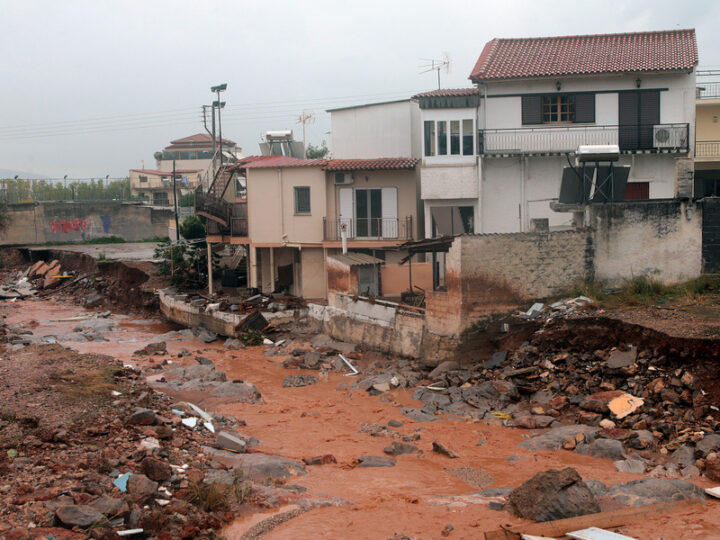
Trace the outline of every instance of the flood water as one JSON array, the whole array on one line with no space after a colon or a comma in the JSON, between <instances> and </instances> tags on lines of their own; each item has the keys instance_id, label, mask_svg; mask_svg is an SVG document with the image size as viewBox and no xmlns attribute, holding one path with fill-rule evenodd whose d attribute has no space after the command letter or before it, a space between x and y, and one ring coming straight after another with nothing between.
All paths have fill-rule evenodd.
<instances>
[{"instance_id":1,"label":"flood water","mask_svg":"<svg viewBox=\"0 0 720 540\"><path fill-rule=\"evenodd\" d=\"M643 476L616 472L613 462L563 451L530 452L517 446L530 432L458 418L446 418L436 422L416 423L399 414L401 406L421 407L409 390L394 390L376 397L351 388L355 378L332 372L314 385L298 388L282 388L283 380L287 375L319 372L283 369L281 356L263 356L264 346L225 352L222 340L208 345L194 338L167 342L168 355L154 360L132 358L132 353L178 327L167 322L114 314L109 317L116 327L104 336L109 341L69 342L61 344L81 352L106 354L142 368L165 358L180 363L194 363L193 356L178 359L174 356L183 349L210 358L229 379L242 379L253 383L263 396L263 404L221 403L201 398L197 404L247 422L242 434L256 436L262 445L254 450L296 459L332 453L338 463L307 467L307 474L287 481L307 488L307 496L331 495L346 501L347 505L313 509L275 528L265 538L353 538L384 539L400 534L420 538L441 538L441 532L449 523L453 528L448 538L483 538L483 532L523 521L506 512L490 510L485 499L467 496L487 488L513 488L539 472L553 468L574 467L584 479L593 478L609 484L637 479ZM70 333L78 321L65 319L94 315L83 308L53 300L31 300L2 305L8 324L25 323L36 336ZM720 511L714 510L656 517L621 528L622 533L639 538L720 538ZM420 435L414 443L422 452L398 456L395 467L357 468L355 459L362 455L384 456L383 449L395 439L358 432L362 424L386 423L393 419L404 424L395 430L406 436ZM263 515L239 517L222 532L228 538L241 538L245 531L275 510ZM474 468L485 485L473 485L461 479L453 470ZM452 448L460 457L454 459L432 452L432 441L439 441ZM707 488L711 485L698 479L697 484Z\"/></svg>"}]
</instances>

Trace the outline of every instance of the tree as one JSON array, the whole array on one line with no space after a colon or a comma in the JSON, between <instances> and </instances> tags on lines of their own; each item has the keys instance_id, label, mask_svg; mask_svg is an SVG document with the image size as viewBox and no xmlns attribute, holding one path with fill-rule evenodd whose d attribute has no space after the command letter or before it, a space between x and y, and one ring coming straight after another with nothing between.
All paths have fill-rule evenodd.
<instances>
[{"instance_id":1,"label":"tree","mask_svg":"<svg viewBox=\"0 0 720 540\"><path fill-rule=\"evenodd\" d=\"M307 159L314 159L323 158L330 152L326 144L325 140L323 140L320 146L316 146L311 143L308 144L305 154Z\"/></svg>"},{"instance_id":2,"label":"tree","mask_svg":"<svg viewBox=\"0 0 720 540\"><path fill-rule=\"evenodd\" d=\"M193 207L195 204L195 199L194 192L191 192L184 195L181 195L178 199L178 205L181 207Z\"/></svg>"},{"instance_id":3,"label":"tree","mask_svg":"<svg viewBox=\"0 0 720 540\"><path fill-rule=\"evenodd\" d=\"M180 233L182 237L188 240L203 238L206 236L206 228L199 216L194 215L185 217L180 227Z\"/></svg>"}]
</instances>

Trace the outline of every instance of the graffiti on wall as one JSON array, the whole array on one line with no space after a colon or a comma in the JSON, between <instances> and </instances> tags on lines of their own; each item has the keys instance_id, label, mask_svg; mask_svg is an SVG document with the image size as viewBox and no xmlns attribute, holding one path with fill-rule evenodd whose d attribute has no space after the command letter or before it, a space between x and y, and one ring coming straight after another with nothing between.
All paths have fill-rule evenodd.
<instances>
[{"instance_id":1,"label":"graffiti on wall","mask_svg":"<svg viewBox=\"0 0 720 540\"><path fill-rule=\"evenodd\" d=\"M67 233L71 231L81 231L83 232L91 226L91 222L90 219L74 219L70 220L64 219L59 220L54 220L50 221L50 230L53 232L60 232Z\"/></svg>"}]
</instances>

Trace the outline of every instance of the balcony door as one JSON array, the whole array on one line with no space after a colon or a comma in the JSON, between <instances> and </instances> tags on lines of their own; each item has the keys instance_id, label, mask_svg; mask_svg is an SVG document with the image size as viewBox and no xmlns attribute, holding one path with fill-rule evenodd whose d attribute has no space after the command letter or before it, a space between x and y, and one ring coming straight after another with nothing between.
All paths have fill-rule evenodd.
<instances>
[{"instance_id":1,"label":"balcony door","mask_svg":"<svg viewBox=\"0 0 720 540\"><path fill-rule=\"evenodd\" d=\"M356 231L357 237L380 237L382 217L382 189L355 189L355 209Z\"/></svg>"},{"instance_id":2,"label":"balcony door","mask_svg":"<svg viewBox=\"0 0 720 540\"><path fill-rule=\"evenodd\" d=\"M654 148L653 139L654 125L660 124L660 91L632 91L619 93L619 142L620 150L647 150Z\"/></svg>"},{"instance_id":3,"label":"balcony door","mask_svg":"<svg viewBox=\"0 0 720 540\"><path fill-rule=\"evenodd\" d=\"M398 237L397 200L397 187L387 188L340 188L339 193L339 223L345 226L349 238L381 238L392 239Z\"/></svg>"}]
</instances>

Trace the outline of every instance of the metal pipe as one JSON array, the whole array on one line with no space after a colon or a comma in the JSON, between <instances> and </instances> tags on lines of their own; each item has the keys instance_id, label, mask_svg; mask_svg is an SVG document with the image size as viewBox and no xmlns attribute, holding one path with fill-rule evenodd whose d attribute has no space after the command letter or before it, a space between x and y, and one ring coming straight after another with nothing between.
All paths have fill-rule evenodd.
<instances>
[{"instance_id":1,"label":"metal pipe","mask_svg":"<svg viewBox=\"0 0 720 540\"><path fill-rule=\"evenodd\" d=\"M345 376L351 376L358 375L359 371L341 354L339 354L339 356L344 362L352 371L353 372L349 374L345 374Z\"/></svg>"}]
</instances>

